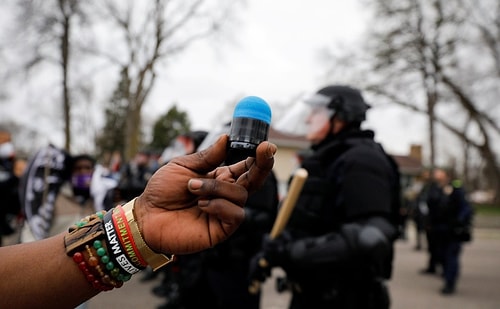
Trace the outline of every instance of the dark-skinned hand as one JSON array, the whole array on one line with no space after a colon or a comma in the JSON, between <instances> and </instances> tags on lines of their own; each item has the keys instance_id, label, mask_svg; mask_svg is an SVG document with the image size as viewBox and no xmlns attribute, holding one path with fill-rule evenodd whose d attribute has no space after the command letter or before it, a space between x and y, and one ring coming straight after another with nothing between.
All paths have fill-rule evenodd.
<instances>
[{"instance_id":1,"label":"dark-skinned hand","mask_svg":"<svg viewBox=\"0 0 500 309\"><path fill-rule=\"evenodd\" d=\"M146 243L156 252L168 254L185 254L200 251L211 247L224 240L232 234L244 219L244 212L243 207L249 194L261 187L272 168L277 147L273 144L268 142L263 142L258 146L255 159L251 157L229 166L221 166L226 157L227 135L223 135L210 147L200 152L172 159L169 163L161 167L150 179L143 193L136 199L134 212L140 230Z\"/></svg>"}]
</instances>

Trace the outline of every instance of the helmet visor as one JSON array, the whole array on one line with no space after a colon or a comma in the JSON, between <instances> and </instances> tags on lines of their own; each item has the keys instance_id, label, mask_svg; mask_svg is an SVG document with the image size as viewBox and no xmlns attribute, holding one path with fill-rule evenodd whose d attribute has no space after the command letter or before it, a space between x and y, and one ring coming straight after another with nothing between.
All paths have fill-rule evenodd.
<instances>
[{"instance_id":1,"label":"helmet visor","mask_svg":"<svg viewBox=\"0 0 500 309\"><path fill-rule=\"evenodd\" d=\"M287 134L299 136L308 136L323 128L325 124L330 122L330 120L334 113L334 110L327 108L330 98L320 94L315 94L297 102L279 119L274 127L276 130Z\"/></svg>"},{"instance_id":2,"label":"helmet visor","mask_svg":"<svg viewBox=\"0 0 500 309\"><path fill-rule=\"evenodd\" d=\"M325 95L318 93L316 93L312 95L305 98L304 101L306 104L312 107L323 107L327 108L332 99L332 98Z\"/></svg>"}]
</instances>

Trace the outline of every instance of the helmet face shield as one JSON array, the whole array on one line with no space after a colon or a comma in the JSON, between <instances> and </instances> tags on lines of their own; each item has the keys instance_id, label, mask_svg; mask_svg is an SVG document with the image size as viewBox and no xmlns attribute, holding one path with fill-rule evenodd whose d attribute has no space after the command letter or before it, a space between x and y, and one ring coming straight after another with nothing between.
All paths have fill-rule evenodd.
<instances>
[{"instance_id":1,"label":"helmet face shield","mask_svg":"<svg viewBox=\"0 0 500 309\"><path fill-rule=\"evenodd\" d=\"M315 133L322 128L329 122L334 113L334 110L327 107L331 99L329 97L319 94L315 94L295 103L281 118L274 127L277 130L288 134L300 136L308 136Z\"/></svg>"},{"instance_id":2,"label":"helmet face shield","mask_svg":"<svg viewBox=\"0 0 500 309\"><path fill-rule=\"evenodd\" d=\"M328 106L332 99L331 97L318 93L316 93L312 95L305 98L304 101L306 104L312 107L328 107Z\"/></svg>"},{"instance_id":3,"label":"helmet face shield","mask_svg":"<svg viewBox=\"0 0 500 309\"><path fill-rule=\"evenodd\" d=\"M317 106L312 108L306 120L307 128L306 137L309 139L316 139L319 132L324 131L325 125L329 124L334 111L324 106Z\"/></svg>"}]
</instances>

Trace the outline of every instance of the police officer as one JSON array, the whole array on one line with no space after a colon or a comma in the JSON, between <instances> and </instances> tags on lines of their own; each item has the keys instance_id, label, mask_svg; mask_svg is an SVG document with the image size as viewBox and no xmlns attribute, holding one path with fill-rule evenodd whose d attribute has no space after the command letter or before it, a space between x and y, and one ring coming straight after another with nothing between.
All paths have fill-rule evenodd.
<instances>
[{"instance_id":1,"label":"police officer","mask_svg":"<svg viewBox=\"0 0 500 309\"><path fill-rule=\"evenodd\" d=\"M444 285L441 291L443 294L448 295L455 293L458 278L460 269L460 255L462 247L462 242L471 241L471 229L473 214L472 208L465 195L461 181L457 180L451 180L450 174L446 169L440 168L436 168L433 172L434 185L430 187L427 199L429 210L430 228L434 243L434 253L435 257L431 256L441 264L443 268Z\"/></svg>"},{"instance_id":2,"label":"police officer","mask_svg":"<svg viewBox=\"0 0 500 309\"><path fill-rule=\"evenodd\" d=\"M393 243L397 237L396 219L400 199L399 176L397 165L374 140L374 132L360 128L369 107L358 90L348 86L326 86L304 102L309 111L293 108L275 128L297 128L298 116L306 115L307 132L306 136L312 145L313 154L303 160L302 165L309 174L286 229L280 236L272 240L268 237L264 238L262 249L252 260L250 280L264 280L270 273L270 268L278 266L285 270L287 278L281 281L281 287L289 287L292 292L291 308L387 308L391 305L384 281L391 276L393 252ZM259 263L263 259L267 261L267 265Z\"/></svg>"}]
</instances>

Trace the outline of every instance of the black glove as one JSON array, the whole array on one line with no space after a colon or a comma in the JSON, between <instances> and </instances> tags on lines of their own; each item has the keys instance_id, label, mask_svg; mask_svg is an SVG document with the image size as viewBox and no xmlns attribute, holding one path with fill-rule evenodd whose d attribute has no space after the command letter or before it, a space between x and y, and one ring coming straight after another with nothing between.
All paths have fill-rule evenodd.
<instances>
[{"instance_id":1,"label":"black glove","mask_svg":"<svg viewBox=\"0 0 500 309\"><path fill-rule=\"evenodd\" d=\"M263 255L267 262L272 266L282 266L288 263L290 258L291 236L288 232L282 232L277 238L271 239L269 234L264 235L262 245L262 249Z\"/></svg>"},{"instance_id":2,"label":"black glove","mask_svg":"<svg viewBox=\"0 0 500 309\"><path fill-rule=\"evenodd\" d=\"M275 266L283 266L289 261L291 238L289 233L282 233L280 236L274 239L270 238L269 234L264 235L262 242L262 250L255 255L250 261L250 266L249 277L250 281L257 280L263 282L267 277L271 276L271 269Z\"/></svg>"},{"instance_id":3,"label":"black glove","mask_svg":"<svg viewBox=\"0 0 500 309\"><path fill-rule=\"evenodd\" d=\"M271 276L271 265L267 261L264 256L264 252L262 251L252 257L250 261L249 270L249 281L252 285L255 281L264 282L267 278Z\"/></svg>"},{"instance_id":4,"label":"black glove","mask_svg":"<svg viewBox=\"0 0 500 309\"><path fill-rule=\"evenodd\" d=\"M288 233L284 233L272 240L268 234L263 237L262 250L259 252L251 259L249 269L249 276L250 282L257 280L262 282L271 275L271 269L275 266L283 266L289 259L289 250L291 242L291 238Z\"/></svg>"}]
</instances>

